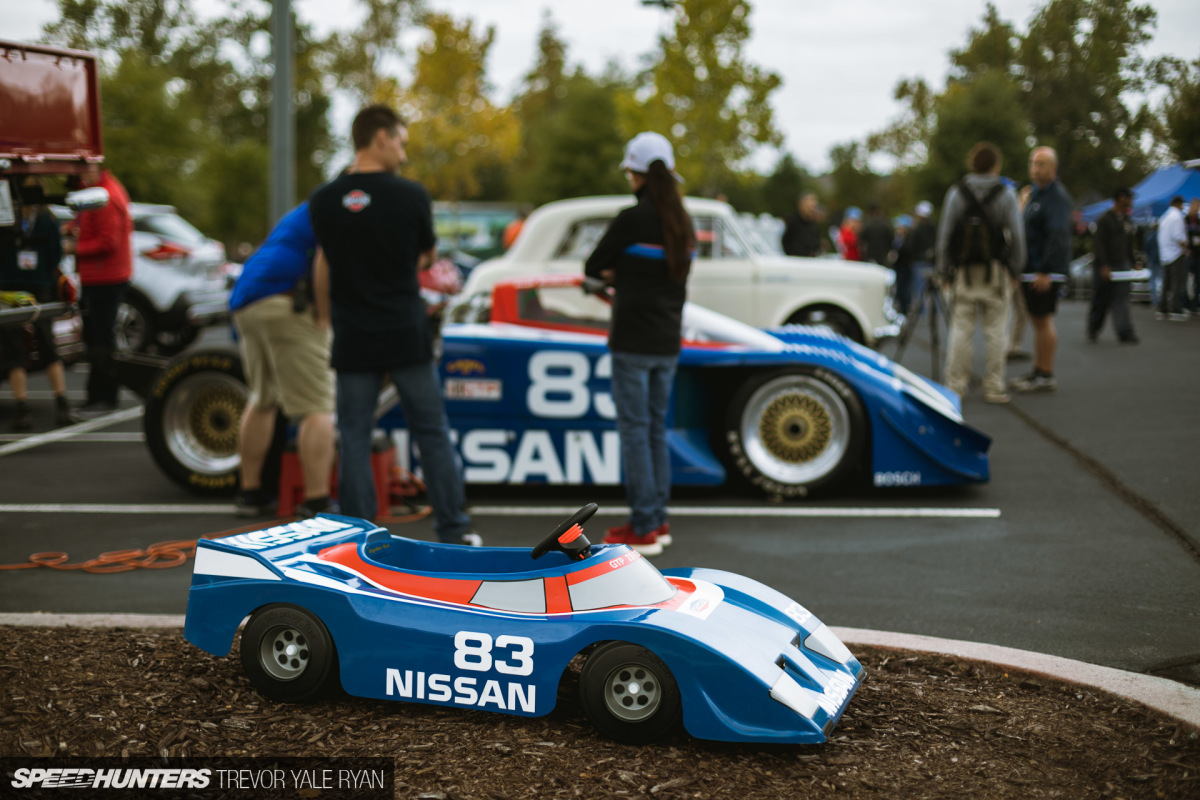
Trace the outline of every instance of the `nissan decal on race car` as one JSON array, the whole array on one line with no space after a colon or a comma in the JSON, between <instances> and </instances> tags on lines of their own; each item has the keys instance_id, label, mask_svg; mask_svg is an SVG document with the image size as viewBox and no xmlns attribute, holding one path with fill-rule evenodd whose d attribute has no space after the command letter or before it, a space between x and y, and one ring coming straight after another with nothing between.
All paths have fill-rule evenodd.
<instances>
[{"instance_id":1,"label":"nissan decal on race car","mask_svg":"<svg viewBox=\"0 0 1200 800\"><path fill-rule=\"evenodd\" d=\"M799 603L751 579L717 569L681 568L661 572L627 545L591 545L580 526L598 509L589 503L530 549L433 544L396 536L364 520L329 515L198 543L185 625L186 639L207 652L228 655L241 621L250 615L241 637L241 662L250 681L262 695L278 701L317 701L338 685L353 696L484 710L524 716L542 716L553 710L570 661L583 655L578 690L583 709L601 735L631 743L655 742L683 728L694 737L726 741L817 743L826 741L859 686L860 663L831 631Z\"/></svg>"}]
</instances>

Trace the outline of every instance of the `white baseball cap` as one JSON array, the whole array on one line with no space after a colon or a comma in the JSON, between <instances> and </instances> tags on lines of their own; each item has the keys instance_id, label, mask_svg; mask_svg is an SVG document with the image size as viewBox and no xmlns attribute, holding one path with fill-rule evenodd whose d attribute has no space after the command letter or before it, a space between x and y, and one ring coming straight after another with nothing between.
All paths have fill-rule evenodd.
<instances>
[{"instance_id":1,"label":"white baseball cap","mask_svg":"<svg viewBox=\"0 0 1200 800\"><path fill-rule=\"evenodd\" d=\"M642 132L629 141L626 147L624 159L621 164L621 168L640 173L646 173L653 162L660 159L677 180L683 180L674 172L675 166L675 160L673 150L669 141L663 135L653 132Z\"/></svg>"},{"instance_id":2,"label":"white baseball cap","mask_svg":"<svg viewBox=\"0 0 1200 800\"><path fill-rule=\"evenodd\" d=\"M933 214L933 205L928 201L922 201L917 204L915 210L916 216L929 217Z\"/></svg>"}]
</instances>

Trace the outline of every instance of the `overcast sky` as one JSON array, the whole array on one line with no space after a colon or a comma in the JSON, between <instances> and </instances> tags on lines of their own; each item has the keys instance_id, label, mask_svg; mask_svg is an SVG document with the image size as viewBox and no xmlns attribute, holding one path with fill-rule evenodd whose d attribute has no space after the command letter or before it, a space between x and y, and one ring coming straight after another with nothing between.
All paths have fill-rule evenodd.
<instances>
[{"instance_id":1,"label":"overcast sky","mask_svg":"<svg viewBox=\"0 0 1200 800\"><path fill-rule=\"evenodd\" d=\"M784 86L771 96L777 123L785 138L784 148L794 153L805 167L818 173L828 168L828 150L837 143L860 139L885 125L900 112L891 93L900 78L921 76L938 89L945 83L949 50L963 46L969 29L979 24L985 8L985 0L919 0L913 3L878 0L752 0L752 38L746 51L751 61L782 76ZM610 59L635 69L641 56L653 50L658 35L668 29L669 15L658 7L643 7L640 0L427 0L428 7L497 28L487 70L498 100L505 103L517 89L522 75L531 67L544 11L549 9L568 48L568 59L597 74ZM1200 0L1150 0L1158 15L1158 26L1145 55L1171 54L1192 61L1200 56ZM31 42L38 37L44 24L58 17L54 0L0 0L6 6L0 26L1 37ZM293 0L293 9L320 33L357 24L365 16L354 0ZM993 0L1003 18L1025 30L1034 11L1044 3L1033 0ZM778 156L764 151L754 163L767 172ZM201 10L221 7L219 0L199 0Z\"/></svg>"}]
</instances>

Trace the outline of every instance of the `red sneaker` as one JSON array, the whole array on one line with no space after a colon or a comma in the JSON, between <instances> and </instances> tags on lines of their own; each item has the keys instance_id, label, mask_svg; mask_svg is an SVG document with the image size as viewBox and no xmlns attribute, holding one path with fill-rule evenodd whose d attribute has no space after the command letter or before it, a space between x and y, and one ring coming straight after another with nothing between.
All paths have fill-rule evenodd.
<instances>
[{"instance_id":1,"label":"red sneaker","mask_svg":"<svg viewBox=\"0 0 1200 800\"><path fill-rule=\"evenodd\" d=\"M631 522L617 527L610 528L602 542L606 544L625 544L646 557L661 554L663 549L662 544L658 541L655 530L639 537L635 532Z\"/></svg>"},{"instance_id":2,"label":"red sneaker","mask_svg":"<svg viewBox=\"0 0 1200 800\"><path fill-rule=\"evenodd\" d=\"M665 522L654 531L658 542L660 544L664 547L670 546L673 542L670 532L670 522Z\"/></svg>"}]
</instances>

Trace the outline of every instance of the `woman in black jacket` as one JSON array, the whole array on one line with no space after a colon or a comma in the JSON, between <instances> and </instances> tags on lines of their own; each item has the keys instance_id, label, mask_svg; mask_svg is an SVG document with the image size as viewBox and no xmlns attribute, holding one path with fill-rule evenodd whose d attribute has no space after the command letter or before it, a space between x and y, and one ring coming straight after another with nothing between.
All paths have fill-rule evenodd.
<instances>
[{"instance_id":1,"label":"woman in black jacket","mask_svg":"<svg viewBox=\"0 0 1200 800\"><path fill-rule=\"evenodd\" d=\"M667 512L671 479L670 457L666 441L666 417L680 346L683 308L695 239L693 225L683 207L670 143L658 133L643 132L628 143L622 164L638 202L617 216L585 264L588 277L603 279L615 288L609 342L612 359L612 393L616 405L625 487L632 512L627 523L609 530L604 542L628 544L645 555L657 555L670 540Z\"/></svg>"}]
</instances>

